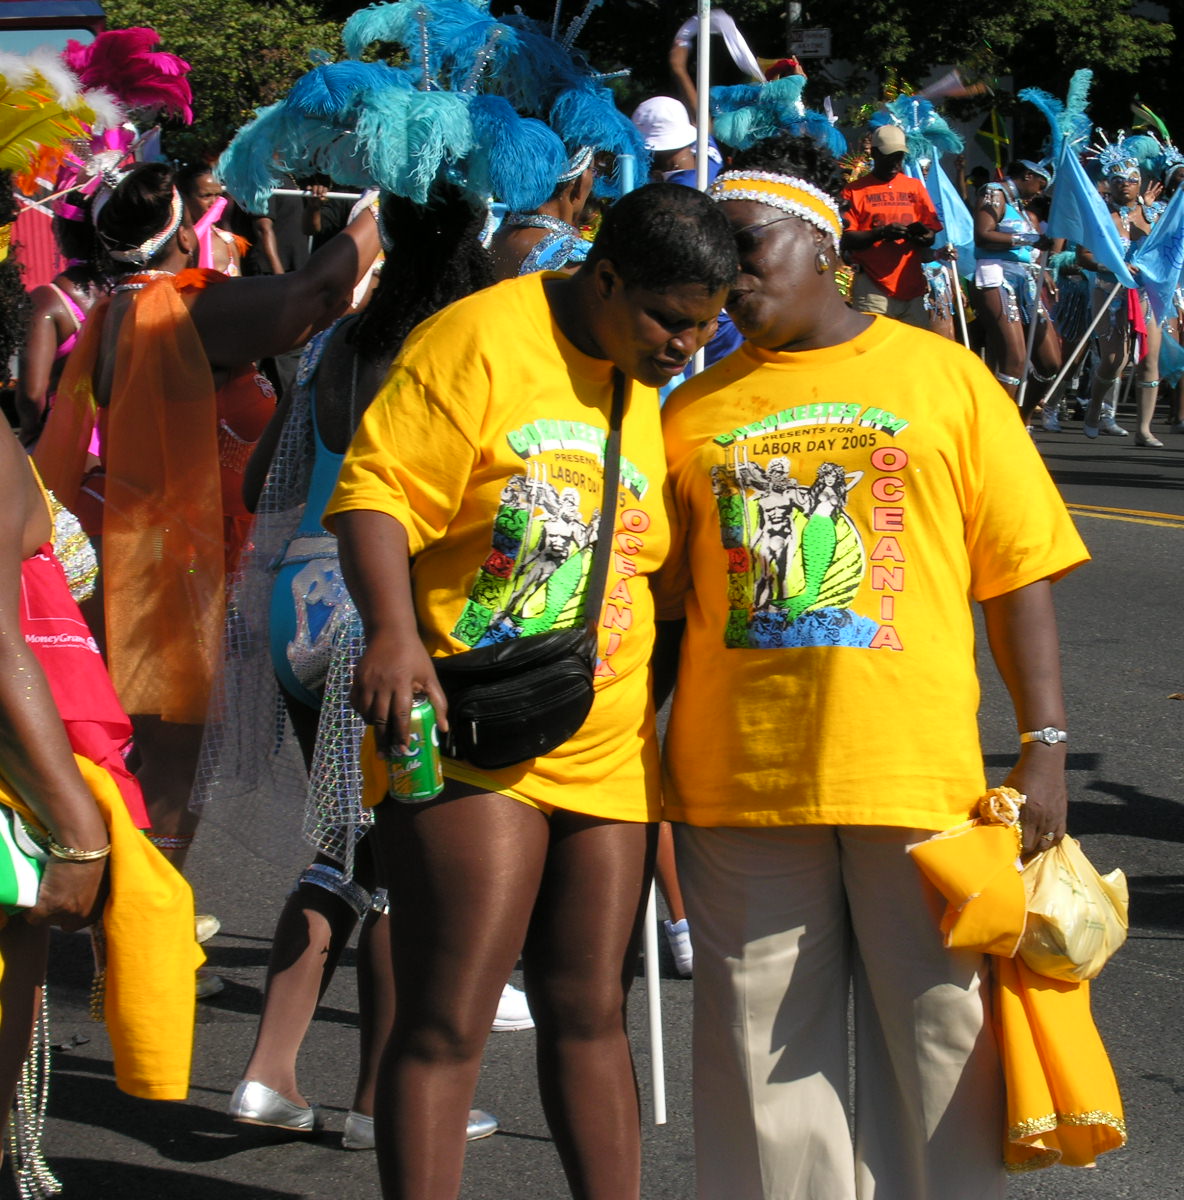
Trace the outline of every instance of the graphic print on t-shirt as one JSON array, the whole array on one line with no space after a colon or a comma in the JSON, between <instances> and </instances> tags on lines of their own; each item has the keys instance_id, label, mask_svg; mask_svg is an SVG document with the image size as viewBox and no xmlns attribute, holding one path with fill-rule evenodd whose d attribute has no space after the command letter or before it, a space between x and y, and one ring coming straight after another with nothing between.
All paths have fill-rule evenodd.
<instances>
[{"instance_id":1,"label":"graphic print on t-shirt","mask_svg":"<svg viewBox=\"0 0 1184 1200\"><path fill-rule=\"evenodd\" d=\"M861 529L849 512L851 495L859 486L881 495L884 476L895 469L903 452L885 444L908 424L884 410L855 404L828 404L790 408L714 438L723 459L710 467L710 480L727 560L728 616L723 638L727 648L777 648L828 646L901 648L892 628L880 623L891 618L892 597L876 617L852 608L868 570L867 537L873 537L873 559L886 540L880 537L881 507L872 508L871 529Z\"/></svg>"},{"instance_id":2,"label":"graphic print on t-shirt","mask_svg":"<svg viewBox=\"0 0 1184 1200\"><path fill-rule=\"evenodd\" d=\"M582 621L583 598L601 515L606 432L583 422L539 420L508 434L509 444L525 463L525 471L511 476L503 487L493 527L490 553L478 569L470 595L451 634L470 648L577 625ZM621 458L619 486L640 501L648 489L648 480L625 458Z\"/></svg>"}]
</instances>

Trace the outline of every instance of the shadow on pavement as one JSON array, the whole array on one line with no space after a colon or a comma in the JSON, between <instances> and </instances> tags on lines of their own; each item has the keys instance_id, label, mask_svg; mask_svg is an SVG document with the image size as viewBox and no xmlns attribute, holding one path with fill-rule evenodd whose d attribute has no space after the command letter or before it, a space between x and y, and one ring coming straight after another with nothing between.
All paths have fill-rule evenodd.
<instances>
[{"instance_id":1,"label":"shadow on pavement","mask_svg":"<svg viewBox=\"0 0 1184 1200\"><path fill-rule=\"evenodd\" d=\"M300 1193L248 1184L241 1184L188 1171L176 1171L123 1163L111 1163L96 1159L72 1159L55 1156L50 1166L62 1183L65 1196L107 1196L167 1198L171 1200L206 1200L215 1195L221 1200L301 1200Z\"/></svg>"},{"instance_id":2,"label":"shadow on pavement","mask_svg":"<svg viewBox=\"0 0 1184 1200\"><path fill-rule=\"evenodd\" d=\"M276 1129L236 1124L220 1112L188 1102L152 1105L150 1120L146 1118L146 1102L119 1092L113 1084L110 1064L80 1057L71 1059L57 1056L54 1062L51 1108L54 1120L107 1129L124 1137L134 1136L169 1161L197 1164L220 1161L246 1151L287 1142L316 1142L320 1140ZM140 1194L180 1200L184 1197L214 1195L215 1190L178 1192L164 1186L159 1190L147 1189L140 1193L101 1192L95 1189L78 1191L75 1195ZM292 1193L275 1191L250 1192L242 1191L241 1196L286 1197ZM222 1193L223 1181L217 1181L219 1200L234 1200L241 1192ZM59 1161L55 1155L53 1165L56 1171ZM120 1170L136 1169L125 1165Z\"/></svg>"},{"instance_id":3,"label":"shadow on pavement","mask_svg":"<svg viewBox=\"0 0 1184 1200\"><path fill-rule=\"evenodd\" d=\"M1130 893L1130 917L1132 925L1178 930L1184 929L1184 876L1139 876L1127 877Z\"/></svg>"},{"instance_id":4,"label":"shadow on pavement","mask_svg":"<svg viewBox=\"0 0 1184 1200\"><path fill-rule=\"evenodd\" d=\"M1119 804L1078 799L1072 803L1072 830L1075 836L1086 834L1115 834L1159 841L1184 842L1184 805L1172 798L1150 795L1131 785L1108 780L1097 780L1087 785L1085 790L1113 798Z\"/></svg>"}]
</instances>

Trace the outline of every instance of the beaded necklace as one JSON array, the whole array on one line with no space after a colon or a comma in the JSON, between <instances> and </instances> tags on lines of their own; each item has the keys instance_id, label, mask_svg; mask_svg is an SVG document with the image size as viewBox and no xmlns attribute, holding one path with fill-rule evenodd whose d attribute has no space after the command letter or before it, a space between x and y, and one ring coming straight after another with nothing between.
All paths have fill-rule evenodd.
<instances>
[{"instance_id":1,"label":"beaded necklace","mask_svg":"<svg viewBox=\"0 0 1184 1200\"><path fill-rule=\"evenodd\" d=\"M509 227L540 228L558 234L564 234L579 237L581 232L574 226L557 217L546 214L522 213L507 213L503 220L503 225Z\"/></svg>"},{"instance_id":2,"label":"beaded necklace","mask_svg":"<svg viewBox=\"0 0 1184 1200\"><path fill-rule=\"evenodd\" d=\"M137 291L141 290L156 278L175 276L176 272L156 269L151 269L138 272L123 282L114 286L111 292L115 293Z\"/></svg>"}]
</instances>

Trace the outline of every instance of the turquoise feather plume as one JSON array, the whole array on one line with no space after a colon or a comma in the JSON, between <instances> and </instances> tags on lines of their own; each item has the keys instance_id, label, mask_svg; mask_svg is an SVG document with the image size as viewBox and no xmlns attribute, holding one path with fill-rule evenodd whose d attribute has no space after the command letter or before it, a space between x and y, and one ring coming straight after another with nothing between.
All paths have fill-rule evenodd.
<instances>
[{"instance_id":1,"label":"turquoise feather plume","mask_svg":"<svg viewBox=\"0 0 1184 1200\"><path fill-rule=\"evenodd\" d=\"M514 211L531 211L546 202L554 192L557 179L567 166L568 154L561 139L541 120L521 117L502 97L485 95L473 97L470 109L475 148L469 160L469 175L472 182Z\"/></svg>"}]
</instances>

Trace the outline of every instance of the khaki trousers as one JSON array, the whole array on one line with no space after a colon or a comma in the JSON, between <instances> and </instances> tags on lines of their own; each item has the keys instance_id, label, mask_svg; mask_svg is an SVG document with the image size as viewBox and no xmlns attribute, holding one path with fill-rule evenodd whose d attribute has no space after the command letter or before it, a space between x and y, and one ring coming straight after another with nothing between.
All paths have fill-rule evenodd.
<instances>
[{"instance_id":1,"label":"khaki trousers","mask_svg":"<svg viewBox=\"0 0 1184 1200\"><path fill-rule=\"evenodd\" d=\"M678 867L694 943L694 1116L699 1200L997 1200L1004 1195L1002 1079L980 954L945 950L937 924L945 904L909 858L905 848L929 836L926 832L883 827L698 828L676 824ZM849 1130L848 995L853 986L855 1017L854 1137Z\"/></svg>"},{"instance_id":2,"label":"khaki trousers","mask_svg":"<svg viewBox=\"0 0 1184 1200\"><path fill-rule=\"evenodd\" d=\"M885 315L923 329L929 329L931 324L929 312L925 308L925 294L910 300L899 300L882 291L864 272L857 272L852 285L851 304L857 311L874 315Z\"/></svg>"}]
</instances>

